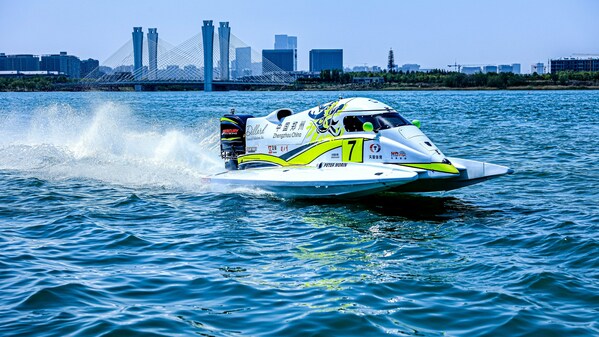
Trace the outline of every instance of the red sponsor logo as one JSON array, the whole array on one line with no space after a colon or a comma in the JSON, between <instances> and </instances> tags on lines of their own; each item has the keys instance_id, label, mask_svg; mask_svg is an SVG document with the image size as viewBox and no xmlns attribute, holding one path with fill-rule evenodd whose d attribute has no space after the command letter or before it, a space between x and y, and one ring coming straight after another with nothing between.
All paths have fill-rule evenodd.
<instances>
[{"instance_id":1,"label":"red sponsor logo","mask_svg":"<svg viewBox=\"0 0 599 337\"><path fill-rule=\"evenodd\" d=\"M222 134L227 135L237 134L238 130L239 129L224 129L223 131L222 129Z\"/></svg>"}]
</instances>

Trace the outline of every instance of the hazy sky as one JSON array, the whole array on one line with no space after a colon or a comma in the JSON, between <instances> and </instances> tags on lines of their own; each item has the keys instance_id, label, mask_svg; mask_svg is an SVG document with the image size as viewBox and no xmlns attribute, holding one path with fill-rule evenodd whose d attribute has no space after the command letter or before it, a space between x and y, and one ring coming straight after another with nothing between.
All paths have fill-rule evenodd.
<instances>
[{"instance_id":1,"label":"hazy sky","mask_svg":"<svg viewBox=\"0 0 599 337\"><path fill-rule=\"evenodd\" d=\"M476 64L522 63L522 72L530 71L530 64L556 57L568 57L575 53L599 53L599 0L593 0L432 0L404 1L380 0L346 1L312 0L301 1L269 0L160 1L112 0L95 1L86 0L0 0L0 51L9 54L46 54L64 51L82 58L96 58L102 62L130 39L133 26L142 26L147 33L147 27L157 27L161 39L176 45L201 32L202 20L229 21L234 35L257 50L274 48L274 34L296 35L298 39L298 68L308 69L308 51L317 48L343 48L345 66L365 65L386 67L388 50L393 47L397 64L417 63L426 68L446 68L449 63Z\"/></svg>"}]
</instances>

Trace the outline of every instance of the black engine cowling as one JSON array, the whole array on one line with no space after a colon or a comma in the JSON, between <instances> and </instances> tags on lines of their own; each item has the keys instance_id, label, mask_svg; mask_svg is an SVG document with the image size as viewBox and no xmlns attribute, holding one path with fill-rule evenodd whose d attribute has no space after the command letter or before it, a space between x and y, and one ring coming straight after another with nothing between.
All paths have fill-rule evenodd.
<instances>
[{"instance_id":1,"label":"black engine cowling","mask_svg":"<svg viewBox=\"0 0 599 337\"><path fill-rule=\"evenodd\" d=\"M254 117L250 115L237 115L229 114L223 116L220 120L220 130L221 134L220 138L221 142L221 157L226 160L225 168L230 170L237 169L237 157L245 153L246 137L245 139L246 127L246 122L248 118Z\"/></svg>"}]
</instances>

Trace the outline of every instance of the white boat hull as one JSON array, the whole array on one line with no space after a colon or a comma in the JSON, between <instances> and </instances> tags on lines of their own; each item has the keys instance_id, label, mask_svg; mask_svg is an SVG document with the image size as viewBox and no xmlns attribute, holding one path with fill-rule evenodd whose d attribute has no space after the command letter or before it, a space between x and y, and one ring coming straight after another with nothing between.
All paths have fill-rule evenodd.
<instances>
[{"instance_id":1,"label":"white boat hull","mask_svg":"<svg viewBox=\"0 0 599 337\"><path fill-rule=\"evenodd\" d=\"M248 188L271 192L281 197L290 198L326 198L330 197L351 198L361 197L385 191L398 192L424 192L447 191L471 185L514 172L507 167L499 165L452 157L451 161L460 172L455 175L443 174L439 176L426 170L408 168L390 164L336 164L331 167L318 167L312 166L276 168L268 168L226 171L206 178L205 181L211 184L213 190L221 191L225 189L236 188Z\"/></svg>"},{"instance_id":2,"label":"white boat hull","mask_svg":"<svg viewBox=\"0 0 599 337\"><path fill-rule=\"evenodd\" d=\"M228 171L208 177L205 181L210 183L214 190L222 190L224 186L257 188L261 190L274 193L278 196L288 198L322 198L333 197L354 198L373 194L388 190L413 181L418 178L418 173L377 165L353 165L349 164L336 167L320 167L270 168L246 170Z\"/></svg>"}]
</instances>

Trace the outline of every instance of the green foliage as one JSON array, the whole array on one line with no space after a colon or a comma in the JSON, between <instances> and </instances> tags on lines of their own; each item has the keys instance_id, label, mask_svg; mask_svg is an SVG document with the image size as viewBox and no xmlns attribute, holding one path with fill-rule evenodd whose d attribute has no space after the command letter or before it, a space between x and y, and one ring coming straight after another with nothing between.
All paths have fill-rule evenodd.
<instances>
[{"instance_id":1,"label":"green foliage","mask_svg":"<svg viewBox=\"0 0 599 337\"><path fill-rule=\"evenodd\" d=\"M303 85L310 84L328 85L352 83L354 77L382 77L385 81L384 85L374 83L365 86L376 88L393 87L417 87L432 88L436 87L459 88L493 88L502 89L532 86L538 87L554 85L567 86L599 86L599 72L560 72L556 74L548 74L540 75L536 73L523 75L510 73L477 73L472 75L435 69L427 73L421 72L395 72L383 71L378 73L366 72L358 72L344 73L337 70L322 70L319 78L299 79L296 83Z\"/></svg>"},{"instance_id":2,"label":"green foliage","mask_svg":"<svg viewBox=\"0 0 599 337\"><path fill-rule=\"evenodd\" d=\"M50 91L54 89L53 84L60 79L51 78L47 77L37 76L36 77L16 78L0 78L0 91ZM68 81L65 77L63 80Z\"/></svg>"}]
</instances>

